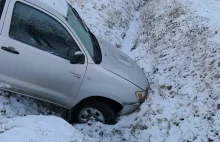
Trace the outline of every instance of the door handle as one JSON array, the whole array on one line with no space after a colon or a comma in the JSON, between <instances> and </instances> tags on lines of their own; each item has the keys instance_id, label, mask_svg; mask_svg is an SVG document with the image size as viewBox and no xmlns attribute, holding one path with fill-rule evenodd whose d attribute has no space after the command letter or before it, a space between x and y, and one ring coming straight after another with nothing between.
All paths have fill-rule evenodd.
<instances>
[{"instance_id":1,"label":"door handle","mask_svg":"<svg viewBox=\"0 0 220 142\"><path fill-rule=\"evenodd\" d=\"M79 74L77 74L73 72L69 71L69 73L73 75L75 77L79 79L81 78L81 75Z\"/></svg>"},{"instance_id":2,"label":"door handle","mask_svg":"<svg viewBox=\"0 0 220 142\"><path fill-rule=\"evenodd\" d=\"M3 47L5 46L1 47L1 49L6 51L9 52L13 53L14 54L19 54L18 50L17 52L16 49L13 47Z\"/></svg>"}]
</instances>

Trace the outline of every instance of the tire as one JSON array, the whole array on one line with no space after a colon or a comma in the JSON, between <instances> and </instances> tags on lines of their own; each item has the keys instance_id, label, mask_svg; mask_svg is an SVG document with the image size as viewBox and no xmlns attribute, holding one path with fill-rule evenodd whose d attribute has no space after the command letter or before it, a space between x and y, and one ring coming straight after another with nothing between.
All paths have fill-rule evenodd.
<instances>
[{"instance_id":1,"label":"tire","mask_svg":"<svg viewBox=\"0 0 220 142\"><path fill-rule=\"evenodd\" d=\"M71 114L72 122L83 123L80 120L80 115L85 109L90 108L96 109L97 111L101 113L104 118L104 122L101 123L108 124L112 125L116 123L116 116L114 111L113 110L107 103L95 100L89 100L91 101L86 101L81 104L73 110ZM85 121L84 123L86 123Z\"/></svg>"}]
</instances>

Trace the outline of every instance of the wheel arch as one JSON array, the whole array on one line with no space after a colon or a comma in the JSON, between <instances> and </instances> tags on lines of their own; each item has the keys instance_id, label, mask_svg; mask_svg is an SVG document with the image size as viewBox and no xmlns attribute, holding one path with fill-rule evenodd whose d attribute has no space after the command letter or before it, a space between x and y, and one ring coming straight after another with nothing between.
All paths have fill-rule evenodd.
<instances>
[{"instance_id":1,"label":"wheel arch","mask_svg":"<svg viewBox=\"0 0 220 142\"><path fill-rule=\"evenodd\" d=\"M100 96L93 96L85 98L82 100L72 108L72 110L76 109L78 106L84 103L88 102L92 100L94 101L94 100L96 101L103 102L103 101L109 105L115 112L115 113L119 112L123 109L123 105L116 101L112 99Z\"/></svg>"}]
</instances>

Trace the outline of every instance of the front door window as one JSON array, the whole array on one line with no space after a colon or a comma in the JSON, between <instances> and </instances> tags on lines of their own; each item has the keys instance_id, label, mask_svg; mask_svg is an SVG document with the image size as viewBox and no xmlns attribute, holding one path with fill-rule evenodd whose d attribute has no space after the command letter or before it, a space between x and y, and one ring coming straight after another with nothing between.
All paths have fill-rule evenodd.
<instances>
[{"instance_id":1,"label":"front door window","mask_svg":"<svg viewBox=\"0 0 220 142\"><path fill-rule=\"evenodd\" d=\"M78 46L74 40L63 26L56 20L50 16L34 8L22 3L18 2L15 5L14 11L12 16L12 20L10 30L9 36L14 39L25 43L35 47L39 49L43 50L60 57L69 60L73 57L76 52L80 50Z\"/></svg>"}]
</instances>

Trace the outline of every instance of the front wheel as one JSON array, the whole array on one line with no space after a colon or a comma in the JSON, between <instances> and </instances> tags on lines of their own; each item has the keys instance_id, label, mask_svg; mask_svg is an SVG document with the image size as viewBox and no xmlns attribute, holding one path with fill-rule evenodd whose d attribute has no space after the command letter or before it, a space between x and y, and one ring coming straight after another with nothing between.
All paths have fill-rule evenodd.
<instances>
[{"instance_id":1,"label":"front wheel","mask_svg":"<svg viewBox=\"0 0 220 142\"><path fill-rule=\"evenodd\" d=\"M108 124L115 124L116 122L116 116L114 111L113 110L107 103L103 102L95 101L95 100L93 101L88 101L84 102L75 109L72 113L72 118L74 122L83 123L88 123L94 121L103 122L101 123Z\"/></svg>"}]
</instances>

